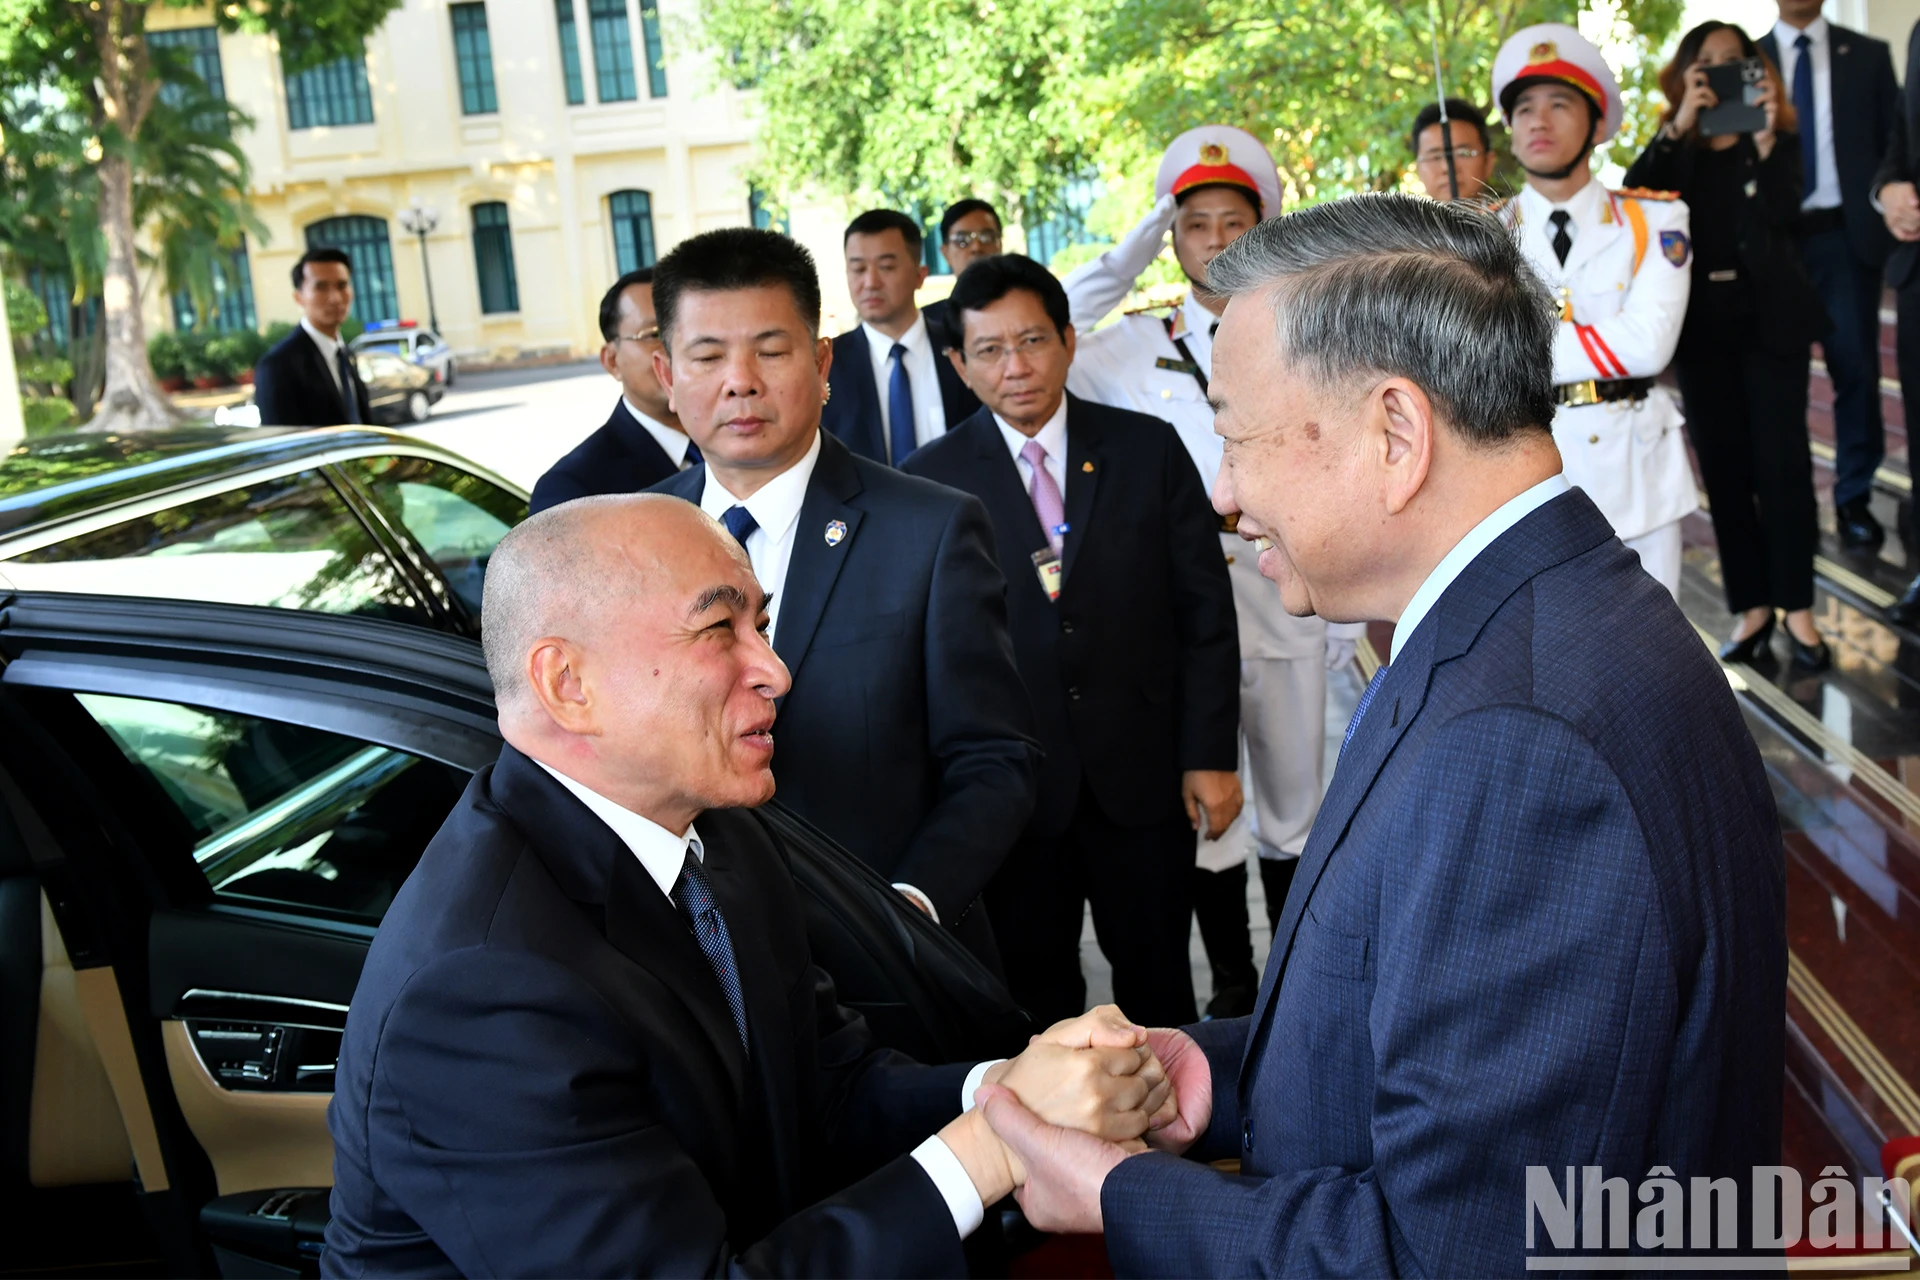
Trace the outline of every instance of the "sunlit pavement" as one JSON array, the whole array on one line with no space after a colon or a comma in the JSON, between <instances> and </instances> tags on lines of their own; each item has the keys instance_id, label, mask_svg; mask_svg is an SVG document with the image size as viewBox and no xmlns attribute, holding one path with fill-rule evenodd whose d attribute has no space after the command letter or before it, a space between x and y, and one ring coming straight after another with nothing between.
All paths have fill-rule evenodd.
<instances>
[{"instance_id":1,"label":"sunlit pavement","mask_svg":"<svg viewBox=\"0 0 1920 1280\"><path fill-rule=\"evenodd\" d=\"M527 489L559 458L608 419L618 394L618 385L596 362L584 361L566 365L488 373L461 374L425 424L406 430L458 452Z\"/></svg>"}]
</instances>

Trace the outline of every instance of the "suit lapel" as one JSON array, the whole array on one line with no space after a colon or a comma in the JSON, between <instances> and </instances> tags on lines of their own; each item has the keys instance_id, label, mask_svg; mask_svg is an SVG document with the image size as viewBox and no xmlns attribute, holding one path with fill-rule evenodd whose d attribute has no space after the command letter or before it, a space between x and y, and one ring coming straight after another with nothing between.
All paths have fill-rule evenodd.
<instances>
[{"instance_id":1,"label":"suit lapel","mask_svg":"<svg viewBox=\"0 0 1920 1280\"><path fill-rule=\"evenodd\" d=\"M1047 539L1032 504L1031 496L1021 483L1021 474L991 413L983 409L960 428L972 434L975 455L980 472L980 497L988 508L997 528L1002 527L1015 543L1036 551L1047 546Z\"/></svg>"},{"instance_id":2,"label":"suit lapel","mask_svg":"<svg viewBox=\"0 0 1920 1280\"><path fill-rule=\"evenodd\" d=\"M623 397L617 400L613 413L607 424L629 454L637 460L650 460L659 470L671 474L677 470L672 460L647 428L631 414Z\"/></svg>"},{"instance_id":3,"label":"suit lapel","mask_svg":"<svg viewBox=\"0 0 1920 1280\"><path fill-rule=\"evenodd\" d=\"M1064 504L1069 528L1063 542L1062 563L1062 585L1069 581L1080 552L1086 541L1097 488L1104 470L1097 429L1076 397L1067 395L1067 428L1068 442Z\"/></svg>"},{"instance_id":4,"label":"suit lapel","mask_svg":"<svg viewBox=\"0 0 1920 1280\"><path fill-rule=\"evenodd\" d=\"M310 333L302 326L298 330L304 341L304 346L310 367L310 376L319 378L319 385L333 388L338 401L341 415L339 421L345 424L351 417L364 421L364 415L349 411L347 399L352 398L356 411L358 407L358 397L351 377L344 385L339 381L338 370L328 368L328 362Z\"/></svg>"},{"instance_id":5,"label":"suit lapel","mask_svg":"<svg viewBox=\"0 0 1920 1280\"><path fill-rule=\"evenodd\" d=\"M835 393L845 392L852 397L849 415L853 425L846 444L858 453L871 459L884 462L887 457L886 441L882 438L881 417L869 342L864 328L857 327L841 337L838 344L844 349L836 352L836 367L841 373Z\"/></svg>"},{"instance_id":6,"label":"suit lapel","mask_svg":"<svg viewBox=\"0 0 1920 1280\"><path fill-rule=\"evenodd\" d=\"M852 457L847 448L831 435L825 435L794 531L794 542L784 582L780 588L781 601L774 639L776 651L796 679L843 565L852 553L864 512L847 503L861 492L862 485ZM845 524L844 536L829 544L823 533L835 519Z\"/></svg>"}]
</instances>

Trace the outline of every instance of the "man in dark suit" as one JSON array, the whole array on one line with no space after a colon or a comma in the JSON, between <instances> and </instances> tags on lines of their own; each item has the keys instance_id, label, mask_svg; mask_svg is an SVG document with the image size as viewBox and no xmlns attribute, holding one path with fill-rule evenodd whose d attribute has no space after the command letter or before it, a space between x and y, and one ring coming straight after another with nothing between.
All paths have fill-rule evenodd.
<instances>
[{"instance_id":1,"label":"man in dark suit","mask_svg":"<svg viewBox=\"0 0 1920 1280\"><path fill-rule=\"evenodd\" d=\"M1896 349L1903 403L1920 405L1920 269L1920 170L1920 76L1910 72L1902 92L1886 154L1873 180L1874 200L1880 205L1888 231L1896 242L1886 264L1886 283L1896 291L1897 307ZM1895 622L1910 627L1920 624L1920 576L1916 576L1887 614ZM1909 37L1907 66L1920 69L1920 22L1916 24Z\"/></svg>"},{"instance_id":2,"label":"man in dark suit","mask_svg":"<svg viewBox=\"0 0 1920 1280\"><path fill-rule=\"evenodd\" d=\"M1000 254L1003 242L1003 227L996 209L990 202L969 196L950 205L941 217L939 246L951 272L957 279L975 260ZM936 351L944 353L951 346L947 318L948 299L941 298L920 309Z\"/></svg>"},{"instance_id":3,"label":"man in dark suit","mask_svg":"<svg viewBox=\"0 0 1920 1280\"><path fill-rule=\"evenodd\" d=\"M831 399L821 414L822 426L860 456L897 466L916 448L956 425L979 407L977 399L939 354L939 345L913 298L929 272L922 259L922 234L908 216L891 210L871 210L852 220L844 236L848 290L862 323L832 340L832 367L828 377Z\"/></svg>"},{"instance_id":4,"label":"man in dark suit","mask_svg":"<svg viewBox=\"0 0 1920 1280\"><path fill-rule=\"evenodd\" d=\"M987 1096L988 1119L1024 1162L1026 1212L1042 1230L1101 1230L1118 1275L1521 1275L1530 1268L1605 1269L1552 1257L1577 1241L1566 1221L1581 1215L1584 1255L1627 1255L1631 1187L1645 1178L1731 1179L1742 1191L1780 1157L1786 952L1783 845L1766 775L1723 675L1682 614L1582 492L1568 487L1549 428L1554 310L1501 225L1474 210L1397 194L1327 203L1254 228L1211 264L1208 286L1231 299L1216 341L1212 390L1227 458L1214 502L1263 546L1259 561L1293 612L1396 622L1394 651L1361 700L1281 917L1254 1015L1149 1034L1175 1081L1181 1120L1143 1156L1045 1127L1008 1096ZM1690 1242L1745 1252L1752 1221L1729 1238L1696 1200ZM1539 1171L1568 1212L1534 1240ZM1663 1271L1641 1217L1639 1270ZM1584 1166L1583 1193L1560 1194L1570 1166ZM1236 1175L1203 1162L1237 1157Z\"/></svg>"},{"instance_id":5,"label":"man in dark suit","mask_svg":"<svg viewBox=\"0 0 1920 1280\"><path fill-rule=\"evenodd\" d=\"M1086 902L1112 970L1116 1002L1143 1022L1191 1021L1196 1007L1188 957L1195 829L1217 840L1238 814L1239 647L1231 583L1197 472L1174 429L1159 419L1078 399L1065 391L1075 341L1064 288L1044 267L1022 255L977 261L958 282L949 302L963 341L951 355L986 406L958 429L915 454L905 469L977 495L987 505L1009 581L1008 609L1020 671L1034 702L1044 755L1036 814L987 896L1012 993L1044 1021L1085 1003L1078 948Z\"/></svg>"},{"instance_id":6,"label":"man in dark suit","mask_svg":"<svg viewBox=\"0 0 1920 1280\"><path fill-rule=\"evenodd\" d=\"M1133 1027L1111 1007L1057 1028L1011 1063L923 1068L876 1047L812 960L781 840L749 809L771 798L774 711L788 674L765 640L766 597L736 543L688 504L657 496L593 497L529 519L500 542L490 568L484 634L505 745L497 762L479 772L397 897L368 955L347 1023L329 1120L337 1158L323 1270L328 1275L959 1275L962 1239L1012 1183L1002 1152L962 1099L996 1078L1036 1105L1115 1137L1139 1136L1166 1098L1163 1074Z\"/></svg>"},{"instance_id":7,"label":"man in dark suit","mask_svg":"<svg viewBox=\"0 0 1920 1280\"><path fill-rule=\"evenodd\" d=\"M254 394L262 426L326 426L372 422L369 392L358 375L352 355L338 334L350 311L353 299L350 259L344 250L331 247L306 250L292 270L293 296L303 315L297 328L262 357L255 367Z\"/></svg>"},{"instance_id":8,"label":"man in dark suit","mask_svg":"<svg viewBox=\"0 0 1920 1280\"><path fill-rule=\"evenodd\" d=\"M543 474L532 491L530 511L535 513L564 501L591 494L640 492L702 461L700 452L681 428L654 373L652 355L661 346L652 298L652 268L643 268L623 274L601 299L598 320L604 341L599 363L622 387L610 419Z\"/></svg>"},{"instance_id":9,"label":"man in dark suit","mask_svg":"<svg viewBox=\"0 0 1920 1280\"><path fill-rule=\"evenodd\" d=\"M1757 42L1780 70L1798 114L1804 175L1802 213L1795 232L1802 258L1834 324L1820 343L1834 391L1836 466L1834 496L1838 533L1846 547L1868 551L1879 547L1885 532L1869 509L1873 477L1885 454L1880 386L1879 321L1883 269L1893 242L1872 197L1875 179L1900 112L1899 93L1887 42L1829 23L1821 16L1822 0L1777 0L1779 22Z\"/></svg>"},{"instance_id":10,"label":"man in dark suit","mask_svg":"<svg viewBox=\"0 0 1920 1280\"><path fill-rule=\"evenodd\" d=\"M795 678L782 707L782 753L775 767L784 802L849 848L991 964L998 965L985 913L971 908L1032 813L1037 759L1032 713L1006 630L1005 582L994 559L991 530L978 501L855 455L818 427L832 347L817 335L820 291L810 255L790 239L772 231L727 228L687 239L656 266L655 299L666 349L655 357L657 372L706 463L657 487L699 505L736 532L773 599L773 644Z\"/></svg>"}]
</instances>

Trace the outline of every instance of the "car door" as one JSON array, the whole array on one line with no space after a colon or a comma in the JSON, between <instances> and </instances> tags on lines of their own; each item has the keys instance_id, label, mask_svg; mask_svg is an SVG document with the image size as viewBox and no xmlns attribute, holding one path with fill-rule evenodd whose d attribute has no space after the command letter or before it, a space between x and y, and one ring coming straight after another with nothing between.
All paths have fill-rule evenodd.
<instances>
[{"instance_id":1,"label":"car door","mask_svg":"<svg viewBox=\"0 0 1920 1280\"><path fill-rule=\"evenodd\" d=\"M398 357L383 351L363 351L359 357L359 372L368 389L372 417L376 422L385 423L394 421L402 415L404 402L413 384L406 375L410 366Z\"/></svg>"}]
</instances>

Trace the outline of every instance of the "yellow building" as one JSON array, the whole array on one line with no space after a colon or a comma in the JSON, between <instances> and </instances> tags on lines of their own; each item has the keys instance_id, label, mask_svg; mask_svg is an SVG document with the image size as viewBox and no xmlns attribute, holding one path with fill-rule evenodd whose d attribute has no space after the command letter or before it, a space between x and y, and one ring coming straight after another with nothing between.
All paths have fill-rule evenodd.
<instances>
[{"instance_id":1,"label":"yellow building","mask_svg":"<svg viewBox=\"0 0 1920 1280\"><path fill-rule=\"evenodd\" d=\"M443 335L460 353L497 357L597 350L596 307L603 290L622 270L648 263L690 233L750 221L752 198L743 176L752 153L749 96L715 83L699 61L662 55L661 27L693 16L657 12L653 0L407 0L365 43L365 55L289 76L276 41L266 36L217 34L206 11L155 6L147 13L153 41L187 49L204 77L256 121L241 141L253 164L253 203L271 238L248 243L225 275L220 318L226 324L294 319L289 269L308 245L339 244L354 256L358 319L438 317ZM148 298L148 332L191 323L191 305L153 291ZM832 250L827 292L839 267L836 217L818 217ZM438 216L423 242L408 225L416 204Z\"/></svg>"}]
</instances>

